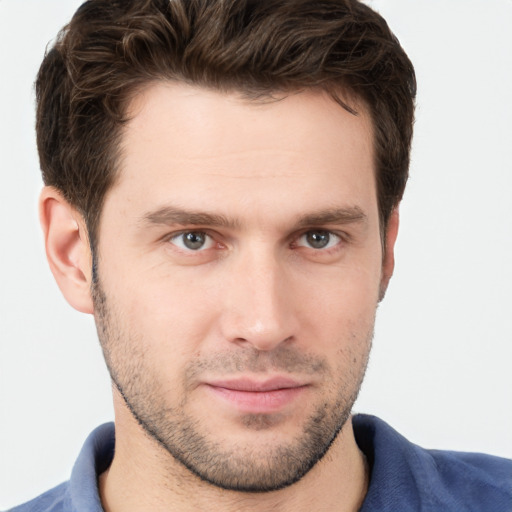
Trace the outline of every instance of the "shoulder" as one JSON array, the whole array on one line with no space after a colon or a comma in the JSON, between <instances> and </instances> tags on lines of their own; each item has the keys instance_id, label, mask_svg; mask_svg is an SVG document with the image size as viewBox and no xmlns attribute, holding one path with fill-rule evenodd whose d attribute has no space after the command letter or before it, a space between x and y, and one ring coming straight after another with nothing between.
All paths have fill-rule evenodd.
<instances>
[{"instance_id":1,"label":"shoulder","mask_svg":"<svg viewBox=\"0 0 512 512\"><path fill-rule=\"evenodd\" d=\"M492 503L496 507L492 510L512 510L512 461L507 459L479 453L471 453L435 450L425 450L426 459L430 458L432 462L432 469L427 472L435 486L431 491L439 490L446 494L454 496L454 503L466 502L488 506Z\"/></svg>"},{"instance_id":2,"label":"shoulder","mask_svg":"<svg viewBox=\"0 0 512 512\"><path fill-rule=\"evenodd\" d=\"M410 442L383 421L373 416L358 415L353 418L355 436L360 448L367 457L371 468L371 479L368 494L364 504L363 511L377 510L381 511L394 510L440 510L452 512L490 510L497 512L512 510L512 461L502 458L483 454L424 449Z\"/></svg>"},{"instance_id":3,"label":"shoulder","mask_svg":"<svg viewBox=\"0 0 512 512\"><path fill-rule=\"evenodd\" d=\"M113 423L107 423L95 429L86 440L74 465L70 480L48 491L36 498L6 512L69 512L78 510L92 512L103 512L98 489L98 476L111 464L115 443L115 428Z\"/></svg>"},{"instance_id":4,"label":"shoulder","mask_svg":"<svg viewBox=\"0 0 512 512\"><path fill-rule=\"evenodd\" d=\"M6 512L66 512L65 499L68 487L68 482L65 482L24 504L15 507Z\"/></svg>"}]
</instances>

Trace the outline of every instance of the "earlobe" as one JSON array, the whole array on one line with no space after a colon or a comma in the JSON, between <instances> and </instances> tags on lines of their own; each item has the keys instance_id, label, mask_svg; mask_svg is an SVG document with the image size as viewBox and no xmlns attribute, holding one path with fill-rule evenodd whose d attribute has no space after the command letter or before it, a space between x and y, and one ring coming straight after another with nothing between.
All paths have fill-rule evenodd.
<instances>
[{"instance_id":1,"label":"earlobe","mask_svg":"<svg viewBox=\"0 0 512 512\"><path fill-rule=\"evenodd\" d=\"M70 305L79 311L92 314L93 306L90 289L91 285L91 254L85 222L76 209L67 202L59 191L53 187L45 187L41 193L39 204L40 220L44 237L46 253L50 268L61 291Z\"/></svg>"},{"instance_id":2,"label":"earlobe","mask_svg":"<svg viewBox=\"0 0 512 512\"><path fill-rule=\"evenodd\" d=\"M386 227L386 234L382 267L382 274L380 286L379 301L382 301L385 295L390 280L393 273L395 264L394 251L395 243L397 238L399 225L399 214L398 207L393 209Z\"/></svg>"}]
</instances>

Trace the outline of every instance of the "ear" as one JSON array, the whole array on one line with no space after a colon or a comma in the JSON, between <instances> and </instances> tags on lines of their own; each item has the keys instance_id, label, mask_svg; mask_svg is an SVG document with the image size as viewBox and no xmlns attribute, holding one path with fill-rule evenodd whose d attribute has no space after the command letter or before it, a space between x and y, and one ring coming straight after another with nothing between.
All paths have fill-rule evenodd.
<instances>
[{"instance_id":1,"label":"ear","mask_svg":"<svg viewBox=\"0 0 512 512\"><path fill-rule=\"evenodd\" d=\"M381 280L380 287L379 302L384 298L390 280L393 273L395 264L394 251L395 243L397 238L399 226L399 214L398 207L393 209L386 227L386 233L383 258Z\"/></svg>"},{"instance_id":2,"label":"ear","mask_svg":"<svg viewBox=\"0 0 512 512\"><path fill-rule=\"evenodd\" d=\"M92 259L87 230L82 215L66 201L61 193L53 187L45 187L41 192L39 204L39 210L40 220L43 232L47 258L50 268L61 291L70 305L79 311L91 314L93 313L93 304L90 290L91 286L92 273L91 269Z\"/></svg>"}]
</instances>

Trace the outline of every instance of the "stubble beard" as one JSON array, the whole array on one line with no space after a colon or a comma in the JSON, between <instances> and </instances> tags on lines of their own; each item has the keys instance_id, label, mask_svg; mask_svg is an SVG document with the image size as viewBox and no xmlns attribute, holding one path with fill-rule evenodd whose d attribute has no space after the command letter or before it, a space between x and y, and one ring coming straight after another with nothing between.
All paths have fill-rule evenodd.
<instances>
[{"instance_id":1,"label":"stubble beard","mask_svg":"<svg viewBox=\"0 0 512 512\"><path fill-rule=\"evenodd\" d=\"M170 455L204 482L226 490L250 493L275 491L291 485L298 481L323 458L349 418L362 383L368 360L373 334L373 324L364 341L367 347L365 353L354 359L354 367L333 373L324 359L301 354L286 347L267 353L250 350L191 363L184 371L184 385L197 374L207 369L222 369L227 375L231 372L280 370L281 372L324 373L329 375L338 392L322 401L305 421L300 435L285 444L266 448L261 446L241 446L235 443L225 447L216 441L204 425L186 413L187 396L184 392L181 401L174 408L167 403L158 383L153 377L140 342L122 329L119 316L114 314L99 281L95 280L92 291L94 300L97 331L111 378L127 407L142 429ZM259 431L273 428L280 418L273 414L245 414L241 420L246 430Z\"/></svg>"}]
</instances>

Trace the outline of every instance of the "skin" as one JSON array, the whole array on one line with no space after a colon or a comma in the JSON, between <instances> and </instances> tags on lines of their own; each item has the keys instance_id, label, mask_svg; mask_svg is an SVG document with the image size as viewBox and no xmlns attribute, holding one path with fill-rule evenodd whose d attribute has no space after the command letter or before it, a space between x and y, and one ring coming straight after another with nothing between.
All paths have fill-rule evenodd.
<instances>
[{"instance_id":1,"label":"skin","mask_svg":"<svg viewBox=\"0 0 512 512\"><path fill-rule=\"evenodd\" d=\"M355 104L359 116L350 115L323 92L307 91L270 102L250 102L235 94L223 94L174 83L152 84L132 100L124 136L120 176L106 197L100 224L97 252L97 281L93 283L89 245L83 220L55 189L46 188L41 195L41 216L50 266L66 298L77 309L95 315L100 339L113 380L116 421L116 453L111 468L100 477L100 493L107 511L164 510L220 510L359 510L368 485L364 459L355 442L349 415L363 378L371 344L376 308L392 274L398 214L394 211L387 227L384 255L380 236L373 159L371 122L363 106ZM243 378L260 385L275 377L291 379L298 391L277 406L263 411L225 398L223 381ZM188 249L184 233L197 245ZM315 435L310 435L313 425L321 425ZM328 244L324 247L314 245L320 239Z\"/></svg>"}]
</instances>

